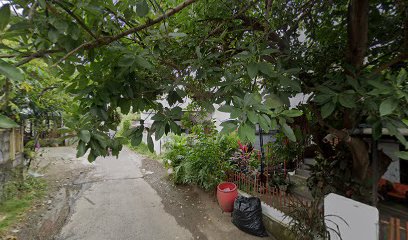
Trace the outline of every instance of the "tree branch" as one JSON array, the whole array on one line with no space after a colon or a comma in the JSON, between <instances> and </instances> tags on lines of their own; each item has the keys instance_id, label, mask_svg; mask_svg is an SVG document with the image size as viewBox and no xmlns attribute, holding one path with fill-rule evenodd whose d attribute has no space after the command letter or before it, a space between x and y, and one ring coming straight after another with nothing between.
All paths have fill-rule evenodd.
<instances>
[{"instance_id":1,"label":"tree branch","mask_svg":"<svg viewBox=\"0 0 408 240\"><path fill-rule=\"evenodd\" d=\"M264 26L256 19L252 17L246 16L241 15L236 18L239 19L243 21L243 25L245 26L249 26L251 27L255 30L261 31L265 31L266 30ZM268 33L268 39L273 42L276 43L280 50L283 51L286 49L287 49L288 45L276 32L271 31L269 32Z\"/></svg>"},{"instance_id":2,"label":"tree branch","mask_svg":"<svg viewBox=\"0 0 408 240\"><path fill-rule=\"evenodd\" d=\"M408 53L402 53L390 61L380 66L376 69L375 69L373 73L375 74L379 74L384 70L400 62L408 59Z\"/></svg>"},{"instance_id":3,"label":"tree branch","mask_svg":"<svg viewBox=\"0 0 408 240\"><path fill-rule=\"evenodd\" d=\"M174 8L168 11L164 14L160 16L155 19L151 20L144 24L127 30L123 32L113 36L104 36L88 42L82 44L76 48L71 51L58 61L54 65L54 66L60 63L79 51L84 49L87 50L102 46L107 45L128 35L132 34L147 28L158 23L171 16L179 12L188 6L197 1L198 0L187 0Z\"/></svg>"},{"instance_id":4,"label":"tree branch","mask_svg":"<svg viewBox=\"0 0 408 240\"><path fill-rule=\"evenodd\" d=\"M38 52L34 53L28 53L23 57L27 57L13 65L17 67L25 64L36 58L40 58L53 53L61 52L64 50L60 49L54 49L50 50L42 50ZM20 56L18 55L13 55L15 56L9 55L4 55L9 58L14 57Z\"/></svg>"},{"instance_id":5,"label":"tree branch","mask_svg":"<svg viewBox=\"0 0 408 240\"><path fill-rule=\"evenodd\" d=\"M70 10L67 8L61 3L57 0L54 0L54 3L58 5L60 7L66 12L73 18L75 19L80 26L94 38L97 39L97 37L86 25L83 21Z\"/></svg>"}]
</instances>

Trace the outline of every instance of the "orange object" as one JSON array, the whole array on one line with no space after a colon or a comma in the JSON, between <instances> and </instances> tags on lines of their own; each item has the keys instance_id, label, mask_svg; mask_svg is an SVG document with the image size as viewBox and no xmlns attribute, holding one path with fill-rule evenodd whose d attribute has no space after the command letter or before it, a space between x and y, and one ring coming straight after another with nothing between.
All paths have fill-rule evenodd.
<instances>
[{"instance_id":1,"label":"orange object","mask_svg":"<svg viewBox=\"0 0 408 240\"><path fill-rule=\"evenodd\" d=\"M397 183L393 183L385 179L381 178L378 183L378 188L380 193L385 194L389 196L396 197L394 198L404 199L408 200L408 185L406 184Z\"/></svg>"},{"instance_id":2,"label":"orange object","mask_svg":"<svg viewBox=\"0 0 408 240\"><path fill-rule=\"evenodd\" d=\"M217 199L220 206L223 212L232 212L235 199L238 195L237 187L234 183L228 182L222 182L224 183L220 183L217 187Z\"/></svg>"}]
</instances>

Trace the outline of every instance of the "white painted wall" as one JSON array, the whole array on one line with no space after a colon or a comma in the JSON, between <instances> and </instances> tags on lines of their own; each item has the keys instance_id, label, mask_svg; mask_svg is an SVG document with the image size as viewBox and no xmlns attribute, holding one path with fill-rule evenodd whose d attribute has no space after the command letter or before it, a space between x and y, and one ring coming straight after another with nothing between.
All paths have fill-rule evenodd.
<instances>
[{"instance_id":1,"label":"white painted wall","mask_svg":"<svg viewBox=\"0 0 408 240\"><path fill-rule=\"evenodd\" d=\"M388 168L386 172L384 173L383 178L391 182L400 183L400 159L396 156L396 152L400 151L399 150L399 144L397 143L379 143L379 149L382 149L386 155L388 155L392 160L392 161Z\"/></svg>"},{"instance_id":2,"label":"white painted wall","mask_svg":"<svg viewBox=\"0 0 408 240\"><path fill-rule=\"evenodd\" d=\"M339 228L342 240L379 240L379 213L377 208L370 206L336 194L331 193L325 197L324 203L325 217L326 215L325 222L328 227L335 229ZM330 235L332 240L341 240L334 231L330 230Z\"/></svg>"},{"instance_id":3,"label":"white painted wall","mask_svg":"<svg viewBox=\"0 0 408 240\"><path fill-rule=\"evenodd\" d=\"M212 117L215 122L216 129L220 131L222 130L221 123L229 119L229 113L221 112L217 109L221 106L218 104L214 104L215 111L212 113ZM290 98L290 108L293 108L302 103L304 103L308 100L311 95L306 95L302 93L297 93L294 97ZM155 148L155 152L158 154L162 153L164 143L169 139L164 136L161 140L156 141L153 136L153 140ZM153 122L151 119L152 116L154 116L154 112L150 111L141 113L141 119L145 119L145 126L150 127ZM178 104L181 108L185 109L192 100L188 98L183 98L184 102L182 104ZM271 141L271 136L266 136L265 134L264 139L264 144ZM166 100L160 100L159 102L165 107L169 107L169 106ZM147 133L144 133L143 140L144 143L147 143L146 138L147 140ZM255 146L259 146L259 141L255 145ZM259 140L257 137L257 142Z\"/></svg>"},{"instance_id":4,"label":"white painted wall","mask_svg":"<svg viewBox=\"0 0 408 240\"><path fill-rule=\"evenodd\" d=\"M312 94L297 93L295 96L289 98L290 106L290 108L294 108L301 104L305 104L308 101Z\"/></svg>"},{"instance_id":5,"label":"white painted wall","mask_svg":"<svg viewBox=\"0 0 408 240\"><path fill-rule=\"evenodd\" d=\"M288 226L289 222L292 220L289 216L285 216L285 214L279 210L272 207L268 205L261 201L262 213L271 219L275 221L280 223L285 226ZM240 190L238 190L239 195L242 196L246 197L250 197L252 196Z\"/></svg>"}]
</instances>

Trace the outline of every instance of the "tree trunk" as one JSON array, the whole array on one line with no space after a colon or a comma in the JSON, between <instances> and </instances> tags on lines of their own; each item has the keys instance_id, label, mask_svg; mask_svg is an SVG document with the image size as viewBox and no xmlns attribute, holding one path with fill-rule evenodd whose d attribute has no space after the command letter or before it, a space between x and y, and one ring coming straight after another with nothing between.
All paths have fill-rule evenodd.
<instances>
[{"instance_id":1,"label":"tree trunk","mask_svg":"<svg viewBox=\"0 0 408 240\"><path fill-rule=\"evenodd\" d=\"M368 37L367 38L368 30L368 4L369 0L351 0L349 4L348 15L348 40L346 58L348 64L355 68L357 73L359 69L363 64L365 55L367 47L367 43Z\"/></svg>"}]
</instances>

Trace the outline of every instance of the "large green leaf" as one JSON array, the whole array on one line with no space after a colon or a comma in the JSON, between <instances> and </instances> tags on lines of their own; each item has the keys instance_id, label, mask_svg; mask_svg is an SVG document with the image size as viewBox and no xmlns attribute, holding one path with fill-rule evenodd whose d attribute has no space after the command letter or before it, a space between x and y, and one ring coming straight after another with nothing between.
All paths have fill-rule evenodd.
<instances>
[{"instance_id":1,"label":"large green leaf","mask_svg":"<svg viewBox=\"0 0 408 240\"><path fill-rule=\"evenodd\" d=\"M391 114L398 106L398 101L392 98L389 98L385 100L380 104L379 111L381 116L385 116Z\"/></svg>"},{"instance_id":2,"label":"large green leaf","mask_svg":"<svg viewBox=\"0 0 408 240\"><path fill-rule=\"evenodd\" d=\"M264 105L269 108L274 108L272 109L279 107L283 105L283 103L281 99L275 94L270 94L265 97Z\"/></svg>"},{"instance_id":3,"label":"large green leaf","mask_svg":"<svg viewBox=\"0 0 408 240\"><path fill-rule=\"evenodd\" d=\"M180 134L181 130L180 126L173 121L169 121L170 128L172 132L176 134Z\"/></svg>"},{"instance_id":4,"label":"large green leaf","mask_svg":"<svg viewBox=\"0 0 408 240\"><path fill-rule=\"evenodd\" d=\"M312 99L316 102L322 105L323 104L329 101L333 96L334 95L328 94L318 94Z\"/></svg>"},{"instance_id":5,"label":"large green leaf","mask_svg":"<svg viewBox=\"0 0 408 240\"><path fill-rule=\"evenodd\" d=\"M1 74L10 79L17 81L21 81L24 79L24 75L21 73L19 69L4 61L0 59L0 74Z\"/></svg>"},{"instance_id":6,"label":"large green leaf","mask_svg":"<svg viewBox=\"0 0 408 240\"><path fill-rule=\"evenodd\" d=\"M133 65L134 63L134 56L130 54L126 54L124 55L119 59L117 63L119 65L117 66L124 67L128 67Z\"/></svg>"},{"instance_id":7,"label":"large green leaf","mask_svg":"<svg viewBox=\"0 0 408 240\"><path fill-rule=\"evenodd\" d=\"M134 61L135 59L135 63L142 67L147 69L151 69L153 67L151 63L147 61L144 57L140 56L135 56Z\"/></svg>"},{"instance_id":8,"label":"large green leaf","mask_svg":"<svg viewBox=\"0 0 408 240\"><path fill-rule=\"evenodd\" d=\"M349 95L340 95L339 98L339 103L343 106L347 108L355 108L356 106L356 105L355 101L353 97Z\"/></svg>"},{"instance_id":9,"label":"large green leaf","mask_svg":"<svg viewBox=\"0 0 408 240\"><path fill-rule=\"evenodd\" d=\"M143 135L135 134L131 136L131 145L134 146L138 146L142 141Z\"/></svg>"},{"instance_id":10,"label":"large green leaf","mask_svg":"<svg viewBox=\"0 0 408 240\"><path fill-rule=\"evenodd\" d=\"M152 137L149 133L147 136L147 143L149 151L153 153L154 151L154 143L152 139Z\"/></svg>"},{"instance_id":11,"label":"large green leaf","mask_svg":"<svg viewBox=\"0 0 408 240\"><path fill-rule=\"evenodd\" d=\"M250 126L249 124L243 123L245 124L241 124L238 129L238 133L240 137L241 138L245 141L250 141L248 142L254 143L255 141L256 136L255 133L255 128Z\"/></svg>"},{"instance_id":12,"label":"large green leaf","mask_svg":"<svg viewBox=\"0 0 408 240\"><path fill-rule=\"evenodd\" d=\"M265 62L261 62L257 64L258 66L259 71L260 71L270 77L273 77L274 75L274 70L272 64Z\"/></svg>"},{"instance_id":13,"label":"large green leaf","mask_svg":"<svg viewBox=\"0 0 408 240\"><path fill-rule=\"evenodd\" d=\"M263 114L259 116L259 124L262 129L266 132L269 132L270 128L269 126L270 120L270 119L267 115Z\"/></svg>"},{"instance_id":14,"label":"large green leaf","mask_svg":"<svg viewBox=\"0 0 408 240\"><path fill-rule=\"evenodd\" d=\"M79 141L77 148L77 152L76 156L77 158L81 157L85 155L87 148L86 150L86 145L83 141Z\"/></svg>"},{"instance_id":15,"label":"large green leaf","mask_svg":"<svg viewBox=\"0 0 408 240\"><path fill-rule=\"evenodd\" d=\"M247 112L247 116L249 120L250 121L254 124L258 123L258 117L256 113L254 113L256 112L251 110Z\"/></svg>"},{"instance_id":16,"label":"large green leaf","mask_svg":"<svg viewBox=\"0 0 408 240\"><path fill-rule=\"evenodd\" d=\"M408 160L408 151L401 151L397 153L397 156L402 159L407 160Z\"/></svg>"},{"instance_id":17,"label":"large green leaf","mask_svg":"<svg viewBox=\"0 0 408 240\"><path fill-rule=\"evenodd\" d=\"M225 121L227 122L223 122L219 125L223 127L223 130L222 128L221 133L229 134L230 133L236 130L237 129L237 125L235 121Z\"/></svg>"},{"instance_id":18,"label":"large green leaf","mask_svg":"<svg viewBox=\"0 0 408 240\"><path fill-rule=\"evenodd\" d=\"M220 107L219 106L218 111L223 112L230 113L234 111L235 109L236 108L230 105L224 105Z\"/></svg>"},{"instance_id":19,"label":"large green leaf","mask_svg":"<svg viewBox=\"0 0 408 240\"><path fill-rule=\"evenodd\" d=\"M144 0L140 1L136 4L136 14L141 17L142 17L148 14L149 10L149 7L146 1Z\"/></svg>"},{"instance_id":20,"label":"large green leaf","mask_svg":"<svg viewBox=\"0 0 408 240\"><path fill-rule=\"evenodd\" d=\"M84 130L80 130L78 137L84 142L87 143L90 141L91 135L89 131L90 130L86 130L82 129Z\"/></svg>"},{"instance_id":21,"label":"large green leaf","mask_svg":"<svg viewBox=\"0 0 408 240\"><path fill-rule=\"evenodd\" d=\"M158 121L153 122L158 124L155 124L156 128L155 133L155 139L157 140L161 138L164 134L165 133L165 129L166 123L164 122Z\"/></svg>"},{"instance_id":22,"label":"large green leaf","mask_svg":"<svg viewBox=\"0 0 408 240\"><path fill-rule=\"evenodd\" d=\"M58 31L54 29L50 29L48 32L48 37L51 42L56 43L58 42L59 38L60 35Z\"/></svg>"},{"instance_id":23,"label":"large green leaf","mask_svg":"<svg viewBox=\"0 0 408 240\"><path fill-rule=\"evenodd\" d=\"M323 118L326 118L332 114L335 109L336 105L332 102L327 102L329 103L324 104L321 109L321 113Z\"/></svg>"},{"instance_id":24,"label":"large green leaf","mask_svg":"<svg viewBox=\"0 0 408 240\"><path fill-rule=\"evenodd\" d=\"M249 63L247 67L247 71L250 78L253 79L257 76L258 70L257 64L255 63Z\"/></svg>"},{"instance_id":25,"label":"large green leaf","mask_svg":"<svg viewBox=\"0 0 408 240\"><path fill-rule=\"evenodd\" d=\"M280 84L283 86L288 87L293 91L297 92L301 92L301 88L299 82L298 82L294 80L292 80L286 77L281 77L280 80Z\"/></svg>"},{"instance_id":26,"label":"large green leaf","mask_svg":"<svg viewBox=\"0 0 408 240\"><path fill-rule=\"evenodd\" d=\"M293 109L289 110L285 110L281 113L287 117L298 117L302 115L304 113L300 110Z\"/></svg>"},{"instance_id":27,"label":"large green leaf","mask_svg":"<svg viewBox=\"0 0 408 240\"><path fill-rule=\"evenodd\" d=\"M0 128L15 128L20 126L16 123L16 122L9 118L5 116L0 114Z\"/></svg>"},{"instance_id":28,"label":"large green leaf","mask_svg":"<svg viewBox=\"0 0 408 240\"><path fill-rule=\"evenodd\" d=\"M296 137L294 133L294 132L290 126L285 123L281 123L282 130L285 135L292 141L296 141Z\"/></svg>"},{"instance_id":29,"label":"large green leaf","mask_svg":"<svg viewBox=\"0 0 408 240\"><path fill-rule=\"evenodd\" d=\"M4 30L4 29L8 24L10 20L10 8L9 4L4 4L0 9L0 31Z\"/></svg>"}]
</instances>

